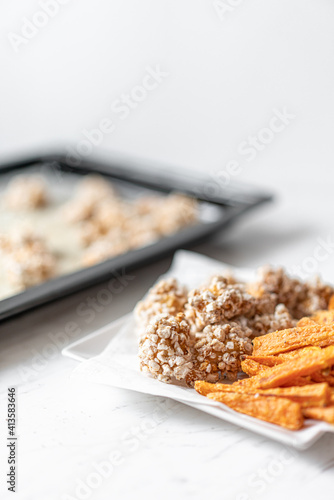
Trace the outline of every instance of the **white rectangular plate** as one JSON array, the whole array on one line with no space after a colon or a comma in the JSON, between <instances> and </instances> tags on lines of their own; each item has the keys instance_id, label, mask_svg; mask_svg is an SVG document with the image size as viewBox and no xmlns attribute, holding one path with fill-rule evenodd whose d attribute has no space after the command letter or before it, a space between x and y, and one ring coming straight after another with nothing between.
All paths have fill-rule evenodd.
<instances>
[{"instance_id":1,"label":"white rectangular plate","mask_svg":"<svg viewBox=\"0 0 334 500\"><path fill-rule=\"evenodd\" d=\"M326 432L334 432L334 426L321 422L307 420L304 428L299 431L290 431L269 423L238 413L223 405L205 398L192 389L165 384L143 375L139 370L137 356L137 342L133 315L129 314L76 342L72 344L63 350L63 355L83 362L73 373L74 377L116 387L164 397L168 397L193 407L216 417L280 442L300 449L304 449L310 446ZM190 286L196 286L199 282L203 282L212 272L223 271L227 266L217 261L190 252L180 251L176 255L171 269L167 276L182 277L182 282ZM239 278L249 279L252 272L248 270L232 269Z\"/></svg>"}]
</instances>

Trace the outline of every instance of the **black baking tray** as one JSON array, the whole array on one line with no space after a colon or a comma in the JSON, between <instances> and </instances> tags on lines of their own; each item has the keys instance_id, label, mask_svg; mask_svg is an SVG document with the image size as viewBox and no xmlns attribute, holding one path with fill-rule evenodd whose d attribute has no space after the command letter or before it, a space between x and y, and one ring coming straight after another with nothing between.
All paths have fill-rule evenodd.
<instances>
[{"instance_id":1,"label":"black baking tray","mask_svg":"<svg viewBox=\"0 0 334 500\"><path fill-rule=\"evenodd\" d=\"M82 175L90 173L98 173L132 190L148 192L181 192L194 196L200 201L206 215L200 222L149 245L106 260L96 265L63 275L4 299L0 301L0 320L7 318L32 308L65 296L89 286L113 278L118 273L132 270L148 264L165 256L180 248L188 248L193 244L207 239L238 219L242 214L259 205L272 199L271 195L243 185L232 183L222 187L214 178L196 173L186 174L168 166L156 166L114 156L107 159L95 158L75 160L65 154L57 154L37 155L0 165L0 182L4 182L8 175L36 170L44 172L52 171L53 175L64 176L68 173Z\"/></svg>"}]
</instances>

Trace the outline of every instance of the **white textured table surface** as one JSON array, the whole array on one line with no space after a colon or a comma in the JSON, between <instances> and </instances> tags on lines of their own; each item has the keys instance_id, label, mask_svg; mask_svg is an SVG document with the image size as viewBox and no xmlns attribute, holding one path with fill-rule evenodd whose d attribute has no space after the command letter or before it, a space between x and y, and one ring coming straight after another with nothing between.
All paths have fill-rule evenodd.
<instances>
[{"instance_id":1,"label":"white textured table surface","mask_svg":"<svg viewBox=\"0 0 334 500\"><path fill-rule=\"evenodd\" d=\"M77 362L63 358L56 343L69 343L129 311L154 280L170 263L166 260L134 274L129 286L113 298L111 306L99 306L99 311L87 314L103 285L94 288L1 324L1 359L2 367L1 388L5 390L8 385L18 385L18 491L15 497L23 500L90 498L94 499L119 498L188 498L200 498L211 495L221 498L241 500L263 498L280 499L292 489L308 500L332 487L334 460L334 435L327 435L306 451L293 450L177 403L135 393L93 385L83 386L68 379ZM255 266L264 262L291 266L298 263L306 273L305 260L313 255L319 237L328 240L331 236L331 222L324 214L329 211L331 200L330 188L324 191L316 219L309 201L313 188L311 183L304 183L296 205L291 192L284 192L280 201L254 213L229 231L226 237L196 249L232 264ZM328 248L328 255L316 264L323 275L334 281L333 259ZM5 453L2 453L1 472L3 481L6 468ZM1 409L2 432L4 425L5 400L2 396ZM83 316L78 315L78 307L87 313ZM70 338L69 329L76 332ZM3 492L0 498L8 498Z\"/></svg>"}]
</instances>

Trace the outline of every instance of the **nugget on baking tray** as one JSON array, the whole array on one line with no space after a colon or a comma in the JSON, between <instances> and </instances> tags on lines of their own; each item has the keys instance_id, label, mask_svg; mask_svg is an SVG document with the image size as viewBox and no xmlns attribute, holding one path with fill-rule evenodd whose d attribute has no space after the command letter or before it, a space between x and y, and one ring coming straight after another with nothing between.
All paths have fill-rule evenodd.
<instances>
[{"instance_id":1,"label":"nugget on baking tray","mask_svg":"<svg viewBox=\"0 0 334 500\"><path fill-rule=\"evenodd\" d=\"M172 193L164 198L153 213L154 223L154 228L162 235L168 235L176 232L184 227L195 223L198 217L198 204L196 200L186 195L178 193Z\"/></svg>"},{"instance_id":2,"label":"nugget on baking tray","mask_svg":"<svg viewBox=\"0 0 334 500\"><path fill-rule=\"evenodd\" d=\"M110 258L114 257L123 253L129 250L128 243L126 239L119 230L114 230L116 231L112 231L102 238L100 238L93 242L85 251L82 258L82 264L85 266L91 266Z\"/></svg>"},{"instance_id":3,"label":"nugget on baking tray","mask_svg":"<svg viewBox=\"0 0 334 500\"><path fill-rule=\"evenodd\" d=\"M77 186L75 196L79 198L93 201L98 202L108 197L116 196L115 190L112 184L108 181L104 179L101 175L95 174L89 174L81 179Z\"/></svg>"},{"instance_id":4,"label":"nugget on baking tray","mask_svg":"<svg viewBox=\"0 0 334 500\"><path fill-rule=\"evenodd\" d=\"M124 227L127 216L124 208L124 204L116 200L105 199L95 206L88 220L83 220L78 227L80 240L83 246L88 246L109 233L113 230L123 230L125 238L125 232Z\"/></svg>"},{"instance_id":5,"label":"nugget on baking tray","mask_svg":"<svg viewBox=\"0 0 334 500\"><path fill-rule=\"evenodd\" d=\"M63 216L67 222L75 223L79 241L83 247L88 247L83 259L84 265L92 265L100 260L148 245L153 243L162 237L171 234L197 221L198 215L198 201L185 195L175 193L165 196L144 196L134 201L126 200L117 195L111 184L99 176L87 176L79 183L74 198L62 207ZM113 230L122 230L122 245L116 244L114 253L109 236ZM100 239L102 243L97 243Z\"/></svg>"},{"instance_id":6,"label":"nugget on baking tray","mask_svg":"<svg viewBox=\"0 0 334 500\"><path fill-rule=\"evenodd\" d=\"M76 223L84 221L88 221L92 216L95 208L95 203L88 199L73 199L64 204L62 208L62 215L66 222L72 223Z\"/></svg>"},{"instance_id":7,"label":"nugget on baking tray","mask_svg":"<svg viewBox=\"0 0 334 500\"><path fill-rule=\"evenodd\" d=\"M143 196L139 198L132 203L132 207L133 207L135 213L140 216L152 214L159 208L161 204L163 199L161 196L153 195L149 195L147 196Z\"/></svg>"},{"instance_id":8,"label":"nugget on baking tray","mask_svg":"<svg viewBox=\"0 0 334 500\"><path fill-rule=\"evenodd\" d=\"M12 235L1 236L0 241L0 250L4 265L6 277L9 283L19 290L27 288L38 284L53 277L56 271L56 258L52 251L47 246L43 238L29 231L14 232Z\"/></svg>"},{"instance_id":9,"label":"nugget on baking tray","mask_svg":"<svg viewBox=\"0 0 334 500\"><path fill-rule=\"evenodd\" d=\"M47 187L43 179L37 175L17 175L8 184L4 197L4 202L6 207L12 210L33 210L45 206L48 201Z\"/></svg>"},{"instance_id":10,"label":"nugget on baking tray","mask_svg":"<svg viewBox=\"0 0 334 500\"><path fill-rule=\"evenodd\" d=\"M86 175L77 185L75 192L74 197L66 203L62 208L64 218L67 222L74 223L85 221L91 219L100 203L107 199L112 200L117 199L114 188L111 183L105 180L100 175Z\"/></svg>"}]
</instances>

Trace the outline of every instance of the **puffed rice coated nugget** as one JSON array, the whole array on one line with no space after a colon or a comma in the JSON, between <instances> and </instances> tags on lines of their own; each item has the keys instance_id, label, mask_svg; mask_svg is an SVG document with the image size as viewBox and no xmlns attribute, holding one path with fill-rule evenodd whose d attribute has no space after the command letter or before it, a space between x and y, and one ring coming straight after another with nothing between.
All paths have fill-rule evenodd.
<instances>
[{"instance_id":1,"label":"puffed rice coated nugget","mask_svg":"<svg viewBox=\"0 0 334 500\"><path fill-rule=\"evenodd\" d=\"M47 188L43 179L37 175L18 175L12 179L7 188L4 199L6 205L9 209L16 210L30 210L39 208L45 206L48 200Z\"/></svg>"},{"instance_id":2,"label":"puffed rice coated nugget","mask_svg":"<svg viewBox=\"0 0 334 500\"><path fill-rule=\"evenodd\" d=\"M297 279L288 276L282 268L274 269L268 266L259 269L259 280L252 286L262 289L267 293L274 294L277 298L277 302L285 305L293 317L297 319L310 315L321 309L327 309L330 299L333 294L333 288L328 285L322 283L318 278L313 282L304 283Z\"/></svg>"},{"instance_id":3,"label":"puffed rice coated nugget","mask_svg":"<svg viewBox=\"0 0 334 500\"><path fill-rule=\"evenodd\" d=\"M54 276L57 264L55 255L47 246L42 238L28 231L14 233L10 236L6 235L0 235L0 250L4 265L6 276L8 280L18 291L38 284Z\"/></svg>"},{"instance_id":4,"label":"puffed rice coated nugget","mask_svg":"<svg viewBox=\"0 0 334 500\"><path fill-rule=\"evenodd\" d=\"M177 280L173 278L168 278L170 279L161 280L150 289L147 295L143 300L139 302L135 308L135 316L139 329L139 333L141 333L154 317L160 314L176 315L184 310L184 306L187 300L188 291L185 287L179 284Z\"/></svg>"},{"instance_id":5,"label":"puffed rice coated nugget","mask_svg":"<svg viewBox=\"0 0 334 500\"><path fill-rule=\"evenodd\" d=\"M221 325L209 325L205 327L202 333L198 334L196 342L194 346L193 353L194 367L199 372L197 375L203 374L202 376L204 380L218 381L226 376L230 380L235 380L241 369L241 361L242 357L252 352L252 345L250 337L253 331L241 328L239 324L231 322Z\"/></svg>"},{"instance_id":6,"label":"puffed rice coated nugget","mask_svg":"<svg viewBox=\"0 0 334 500\"><path fill-rule=\"evenodd\" d=\"M190 329L188 324L183 315L172 316L167 314L163 314L158 316L147 326L145 334L139 341L139 352L140 368L142 371L163 382L170 383L177 381L186 381L193 368L189 346Z\"/></svg>"},{"instance_id":7,"label":"puffed rice coated nugget","mask_svg":"<svg viewBox=\"0 0 334 500\"><path fill-rule=\"evenodd\" d=\"M204 287L192 290L189 294L186 309L187 317L191 318L195 323L199 331L203 329L206 325L224 323L238 316L249 315L255 310L255 300L246 290L244 284L231 284L228 279L222 276L214 276L208 287Z\"/></svg>"}]
</instances>

